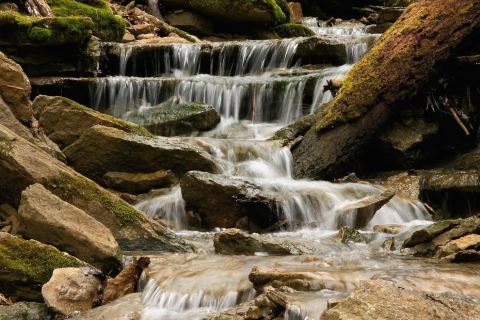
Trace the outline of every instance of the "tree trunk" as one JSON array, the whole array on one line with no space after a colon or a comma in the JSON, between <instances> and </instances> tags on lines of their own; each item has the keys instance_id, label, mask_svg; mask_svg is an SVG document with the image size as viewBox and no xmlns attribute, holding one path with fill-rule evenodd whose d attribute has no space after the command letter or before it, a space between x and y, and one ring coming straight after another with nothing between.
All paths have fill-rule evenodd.
<instances>
[{"instance_id":1,"label":"tree trunk","mask_svg":"<svg viewBox=\"0 0 480 320\"><path fill-rule=\"evenodd\" d=\"M54 17L54 16L53 12L48 4L45 0L28 0L24 3L28 11L32 16L41 17Z\"/></svg>"},{"instance_id":2,"label":"tree trunk","mask_svg":"<svg viewBox=\"0 0 480 320\"><path fill-rule=\"evenodd\" d=\"M435 67L449 58L468 36L479 30L480 20L480 0L420 0L408 8L394 25L381 37L379 41L350 72L345 79L341 89L335 99L325 107L316 124L308 131L303 140L293 152L294 158L294 173L297 178L307 178L327 179L344 174L355 168L358 157L365 158L367 148L371 140L390 118L402 101L409 99L416 95L429 79Z\"/></svg>"}]
</instances>

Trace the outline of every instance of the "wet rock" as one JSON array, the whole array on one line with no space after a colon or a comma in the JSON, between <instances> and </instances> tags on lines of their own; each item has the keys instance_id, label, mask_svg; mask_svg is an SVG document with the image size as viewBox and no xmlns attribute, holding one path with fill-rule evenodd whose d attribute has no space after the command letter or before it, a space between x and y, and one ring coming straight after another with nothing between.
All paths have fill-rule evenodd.
<instances>
[{"instance_id":1,"label":"wet rock","mask_svg":"<svg viewBox=\"0 0 480 320\"><path fill-rule=\"evenodd\" d=\"M125 33L122 39L122 43L130 43L136 40L135 36L133 35L129 32L125 32Z\"/></svg>"},{"instance_id":2,"label":"wet rock","mask_svg":"<svg viewBox=\"0 0 480 320\"><path fill-rule=\"evenodd\" d=\"M395 242L395 238L393 237L389 237L383 242L381 248L387 251L394 251L396 247Z\"/></svg>"},{"instance_id":3,"label":"wet rock","mask_svg":"<svg viewBox=\"0 0 480 320\"><path fill-rule=\"evenodd\" d=\"M18 214L19 225L15 233L52 245L77 257L101 269L106 273L117 272L121 269L121 253L117 243L109 229L83 211L57 197L40 184L33 184L23 191Z\"/></svg>"},{"instance_id":4,"label":"wet rock","mask_svg":"<svg viewBox=\"0 0 480 320\"><path fill-rule=\"evenodd\" d=\"M47 320L51 318L51 314L50 314L46 305L42 303L30 302L18 302L14 304L7 306L0 306L0 320Z\"/></svg>"},{"instance_id":5,"label":"wet rock","mask_svg":"<svg viewBox=\"0 0 480 320\"><path fill-rule=\"evenodd\" d=\"M307 26L302 24L299 24L290 23L286 24L283 24L278 26L274 28L275 33L282 38L287 38L306 37L310 37L315 36L315 32Z\"/></svg>"},{"instance_id":6,"label":"wet rock","mask_svg":"<svg viewBox=\"0 0 480 320\"><path fill-rule=\"evenodd\" d=\"M312 252L311 248L304 244L290 240L276 239L266 235L261 236L254 234L249 234L237 229L231 229L216 233L214 239L214 245L216 253L227 255L254 255L259 252L274 255L298 255Z\"/></svg>"},{"instance_id":7,"label":"wet rock","mask_svg":"<svg viewBox=\"0 0 480 320\"><path fill-rule=\"evenodd\" d=\"M103 177L105 184L110 188L131 194L138 194L145 193L153 189L169 187L175 182L175 176L170 170L160 170L159 171L148 173L138 173L116 172L107 172Z\"/></svg>"},{"instance_id":8,"label":"wet rock","mask_svg":"<svg viewBox=\"0 0 480 320\"><path fill-rule=\"evenodd\" d=\"M373 231L375 232L391 234L396 234L400 233L401 229L402 229L402 225L392 224L388 224L384 225L376 225L373 227Z\"/></svg>"},{"instance_id":9,"label":"wet rock","mask_svg":"<svg viewBox=\"0 0 480 320\"><path fill-rule=\"evenodd\" d=\"M385 188L394 192L395 192L395 195L406 199L411 201L415 201L419 200L422 183L422 177L417 174L411 174L408 172L402 172L397 174L389 176L387 178L380 181L374 181L381 185Z\"/></svg>"},{"instance_id":10,"label":"wet rock","mask_svg":"<svg viewBox=\"0 0 480 320\"><path fill-rule=\"evenodd\" d=\"M35 183L40 183L51 192L63 200L80 209L107 227L112 233L122 249L164 250L185 251L192 247L178 238L166 228L145 216L140 212L119 198L73 170L6 128L0 124L0 177L0 202L10 204L16 207L20 202L22 190Z\"/></svg>"},{"instance_id":11,"label":"wet rock","mask_svg":"<svg viewBox=\"0 0 480 320\"><path fill-rule=\"evenodd\" d=\"M248 218L248 230L261 230L269 227L281 220L276 209L277 202L274 194L263 191L261 187L250 180L245 178L233 177L229 177L221 175L216 175L198 171L187 172L181 181L182 194L188 208L200 216L202 225L207 228L221 227L222 228L229 228L236 227L238 221L246 217Z\"/></svg>"},{"instance_id":12,"label":"wet rock","mask_svg":"<svg viewBox=\"0 0 480 320\"><path fill-rule=\"evenodd\" d=\"M183 10L179 10L171 13L165 16L165 20L171 25L178 28L186 31L192 34L199 36L206 36L212 34L214 27L211 21L203 16L200 15L193 12Z\"/></svg>"},{"instance_id":13,"label":"wet rock","mask_svg":"<svg viewBox=\"0 0 480 320\"><path fill-rule=\"evenodd\" d=\"M269 299L263 293L251 301L245 302L225 311L220 312L211 314L202 319L205 320L242 320L246 319L251 320L256 320L267 319L267 316L272 315L276 309L276 305Z\"/></svg>"},{"instance_id":14,"label":"wet rock","mask_svg":"<svg viewBox=\"0 0 480 320\"><path fill-rule=\"evenodd\" d=\"M349 204L341 208L339 211L341 215L339 217L340 221L340 225L346 225L346 222L351 220L350 216L355 215L355 220L354 228L362 228L366 226L373 217L375 213L391 200L395 195L395 193L388 190L380 194L369 196Z\"/></svg>"},{"instance_id":15,"label":"wet rock","mask_svg":"<svg viewBox=\"0 0 480 320\"><path fill-rule=\"evenodd\" d=\"M441 261L456 263L480 262L480 251L475 249L471 249L469 250L462 250L447 256L441 259Z\"/></svg>"},{"instance_id":16,"label":"wet rock","mask_svg":"<svg viewBox=\"0 0 480 320\"><path fill-rule=\"evenodd\" d=\"M132 134L113 128L97 125L88 130L73 144L67 147L64 151L71 165L79 172L100 181L106 172L145 172L161 170L170 170L180 176L191 170L199 170L209 172L215 172L218 168L212 156L197 147L175 139L158 137L152 138Z\"/></svg>"},{"instance_id":17,"label":"wet rock","mask_svg":"<svg viewBox=\"0 0 480 320\"><path fill-rule=\"evenodd\" d=\"M390 282L381 280L373 280L366 282L362 282L353 292L351 296L338 303L336 306L328 310L322 315L321 320L349 320L356 319L360 320L383 319L396 319L400 320L415 319L460 319L464 320L471 319L475 319L480 317L480 307L476 302L465 296L459 296L447 293L441 294L434 294L410 290L399 287Z\"/></svg>"},{"instance_id":18,"label":"wet rock","mask_svg":"<svg viewBox=\"0 0 480 320\"><path fill-rule=\"evenodd\" d=\"M0 281L2 284L2 291L10 296L28 300L41 301L41 286L49 280L54 270L58 268L86 266L87 265L74 257L62 252L51 246L43 244L34 240L25 240L6 233L0 233L0 271Z\"/></svg>"},{"instance_id":19,"label":"wet rock","mask_svg":"<svg viewBox=\"0 0 480 320\"><path fill-rule=\"evenodd\" d=\"M480 235L476 234L470 234L454 240L449 241L446 245L440 247L435 256L440 258L445 257L452 254L472 248L480 248Z\"/></svg>"},{"instance_id":20,"label":"wet rock","mask_svg":"<svg viewBox=\"0 0 480 320\"><path fill-rule=\"evenodd\" d=\"M136 258L113 279L108 279L103 294L103 303L101 304L106 304L118 299L129 294L136 292L139 279L144 270L148 267L150 263L150 259L147 257L141 257L137 260Z\"/></svg>"},{"instance_id":21,"label":"wet rock","mask_svg":"<svg viewBox=\"0 0 480 320\"><path fill-rule=\"evenodd\" d=\"M404 242L403 248L411 248L415 255L441 258L450 255L454 255L459 251L471 249L477 250L480 248L478 241L479 239L477 235L480 231L480 217L476 216L465 219L447 220L438 222L422 230L414 232L411 237ZM443 259L447 261L452 259Z\"/></svg>"},{"instance_id":22,"label":"wet rock","mask_svg":"<svg viewBox=\"0 0 480 320\"><path fill-rule=\"evenodd\" d=\"M103 306L100 306L86 312L82 312L82 313L78 315L74 315L70 317L71 319L88 320L105 320L109 319L122 320L140 320L142 312L144 308L142 300L142 293L134 293L123 297L108 304Z\"/></svg>"},{"instance_id":23,"label":"wet rock","mask_svg":"<svg viewBox=\"0 0 480 320\"><path fill-rule=\"evenodd\" d=\"M128 112L124 117L125 120L141 125L156 135L169 136L188 134L197 131L205 131L213 129L220 121L220 116L214 107L207 105L197 103L179 102L171 100L158 106L143 108L137 111Z\"/></svg>"},{"instance_id":24,"label":"wet rock","mask_svg":"<svg viewBox=\"0 0 480 320\"><path fill-rule=\"evenodd\" d=\"M367 242L367 237L365 236L357 230L345 226L341 228L340 229L337 235L337 237L344 243L353 242L357 243L358 242Z\"/></svg>"},{"instance_id":25,"label":"wet rock","mask_svg":"<svg viewBox=\"0 0 480 320\"><path fill-rule=\"evenodd\" d=\"M51 279L42 287L42 295L48 307L57 313L64 315L68 315L76 311L86 311L92 309L95 301L99 299L103 285L101 280L86 268L61 268L53 271Z\"/></svg>"},{"instance_id":26,"label":"wet rock","mask_svg":"<svg viewBox=\"0 0 480 320\"><path fill-rule=\"evenodd\" d=\"M145 129L135 124L131 123L106 115L83 106L70 99L62 97L53 97L40 95L35 98L32 107L40 125L49 138L63 148L75 142L86 130L95 125L101 125L116 128L123 131L146 136L151 136Z\"/></svg>"},{"instance_id":27,"label":"wet rock","mask_svg":"<svg viewBox=\"0 0 480 320\"><path fill-rule=\"evenodd\" d=\"M16 118L23 122L31 121L30 120L33 114L30 104L30 95L31 89L30 82L20 66L12 60L8 58L2 53L0 51L0 95L6 103L10 107Z\"/></svg>"}]
</instances>

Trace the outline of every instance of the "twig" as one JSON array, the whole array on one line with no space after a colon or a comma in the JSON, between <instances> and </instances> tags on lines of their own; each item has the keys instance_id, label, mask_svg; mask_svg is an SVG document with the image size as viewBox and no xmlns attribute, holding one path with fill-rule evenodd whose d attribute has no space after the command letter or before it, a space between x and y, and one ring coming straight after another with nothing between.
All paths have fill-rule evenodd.
<instances>
[{"instance_id":1,"label":"twig","mask_svg":"<svg viewBox=\"0 0 480 320\"><path fill-rule=\"evenodd\" d=\"M458 124L467 136L471 135L470 134L470 133L459 117L457 113L454 108L450 108L452 115Z\"/></svg>"}]
</instances>

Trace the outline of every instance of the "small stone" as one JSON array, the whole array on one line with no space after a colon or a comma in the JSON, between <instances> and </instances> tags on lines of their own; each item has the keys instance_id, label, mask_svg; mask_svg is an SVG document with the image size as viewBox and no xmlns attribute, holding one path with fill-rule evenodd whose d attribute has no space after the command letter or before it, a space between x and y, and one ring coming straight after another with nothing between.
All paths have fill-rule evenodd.
<instances>
[{"instance_id":1,"label":"small stone","mask_svg":"<svg viewBox=\"0 0 480 320\"><path fill-rule=\"evenodd\" d=\"M401 229L402 229L402 225L392 224L388 224L384 225L376 225L373 227L373 231L375 232L391 234L396 234L400 233Z\"/></svg>"},{"instance_id":2,"label":"small stone","mask_svg":"<svg viewBox=\"0 0 480 320\"><path fill-rule=\"evenodd\" d=\"M367 242L367 238L357 230L354 229L349 227L343 226L339 231L337 235L337 239L338 237L343 243L352 242L358 243L359 242Z\"/></svg>"},{"instance_id":3,"label":"small stone","mask_svg":"<svg viewBox=\"0 0 480 320\"><path fill-rule=\"evenodd\" d=\"M132 42L136 40L135 36L133 35L129 32L125 32L124 37L123 35L122 42L124 43L128 43Z\"/></svg>"},{"instance_id":4,"label":"small stone","mask_svg":"<svg viewBox=\"0 0 480 320\"><path fill-rule=\"evenodd\" d=\"M151 39L156 37L156 35L152 33L147 33L149 34L141 34L137 36L138 41L139 40L142 40Z\"/></svg>"},{"instance_id":5,"label":"small stone","mask_svg":"<svg viewBox=\"0 0 480 320\"><path fill-rule=\"evenodd\" d=\"M384 250L389 251L394 251L395 249L395 238L393 237L389 237L383 242L382 247Z\"/></svg>"},{"instance_id":6,"label":"small stone","mask_svg":"<svg viewBox=\"0 0 480 320\"><path fill-rule=\"evenodd\" d=\"M141 35L149 34L153 34L155 29L155 26L152 24L137 24L126 28L128 31L129 32L136 37L138 37Z\"/></svg>"},{"instance_id":7,"label":"small stone","mask_svg":"<svg viewBox=\"0 0 480 320\"><path fill-rule=\"evenodd\" d=\"M42 295L48 307L58 313L64 315L68 315L76 311L87 311L92 309L95 300L97 300L102 288L102 282L94 275L88 272L88 268L63 268L54 270L52 277L42 288Z\"/></svg>"}]
</instances>

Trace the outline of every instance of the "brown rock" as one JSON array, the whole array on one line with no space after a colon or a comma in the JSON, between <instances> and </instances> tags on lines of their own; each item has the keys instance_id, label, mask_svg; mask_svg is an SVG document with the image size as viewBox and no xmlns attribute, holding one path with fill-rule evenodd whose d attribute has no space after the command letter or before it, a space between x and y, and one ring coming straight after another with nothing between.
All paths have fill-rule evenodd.
<instances>
[{"instance_id":1,"label":"brown rock","mask_svg":"<svg viewBox=\"0 0 480 320\"><path fill-rule=\"evenodd\" d=\"M433 294L415 291L401 288L390 282L381 280L372 280L367 282L363 282L355 289L350 297L341 301L334 307L328 310L322 315L321 320L361 320L384 319L409 320L414 319L423 320L446 319L467 320L480 318L480 306L469 298L450 294Z\"/></svg>"},{"instance_id":2,"label":"brown rock","mask_svg":"<svg viewBox=\"0 0 480 320\"><path fill-rule=\"evenodd\" d=\"M288 2L288 4L291 14L291 22L294 23L301 23L303 18L303 13L302 6L300 2Z\"/></svg>"},{"instance_id":3,"label":"brown rock","mask_svg":"<svg viewBox=\"0 0 480 320\"><path fill-rule=\"evenodd\" d=\"M193 34L198 35L203 35L203 36L211 34L213 31L213 23L208 19L198 14L188 11L181 10L170 13L165 16L165 20L171 25L178 28L186 31Z\"/></svg>"},{"instance_id":4,"label":"brown rock","mask_svg":"<svg viewBox=\"0 0 480 320\"><path fill-rule=\"evenodd\" d=\"M64 315L68 315L76 311L87 311L93 308L94 303L98 298L101 292L102 286L102 281L87 268L62 268L54 270L52 277L42 288L42 295L48 307L57 313Z\"/></svg>"},{"instance_id":5,"label":"brown rock","mask_svg":"<svg viewBox=\"0 0 480 320\"><path fill-rule=\"evenodd\" d=\"M155 29L155 26L152 24L145 23L143 24L138 24L131 26L127 27L128 32L129 32L136 37L146 34L150 34L154 33Z\"/></svg>"},{"instance_id":6,"label":"brown rock","mask_svg":"<svg viewBox=\"0 0 480 320\"><path fill-rule=\"evenodd\" d=\"M121 270L121 253L117 243L109 229L83 211L57 197L39 183L30 186L22 192L22 196L18 212L19 226L16 232L30 238L52 245L77 257L101 269L106 273L115 272Z\"/></svg>"},{"instance_id":7,"label":"brown rock","mask_svg":"<svg viewBox=\"0 0 480 320\"><path fill-rule=\"evenodd\" d=\"M140 277L144 269L148 267L150 263L150 259L147 257L140 257L137 261L136 259L120 272L115 278L107 280L107 284L104 291L103 298L103 304L109 303L126 295L136 292L137 288L137 284Z\"/></svg>"},{"instance_id":8,"label":"brown rock","mask_svg":"<svg viewBox=\"0 0 480 320\"><path fill-rule=\"evenodd\" d=\"M10 107L15 115L20 121L25 122L29 121L33 114L30 104L30 95L31 89L30 82L20 66L12 60L8 59L4 54L0 52L0 95Z\"/></svg>"},{"instance_id":9,"label":"brown rock","mask_svg":"<svg viewBox=\"0 0 480 320\"><path fill-rule=\"evenodd\" d=\"M391 224L388 224L384 225L376 225L373 227L373 231L376 232L391 234L396 234L400 233L401 229L402 229L402 225Z\"/></svg>"}]
</instances>

